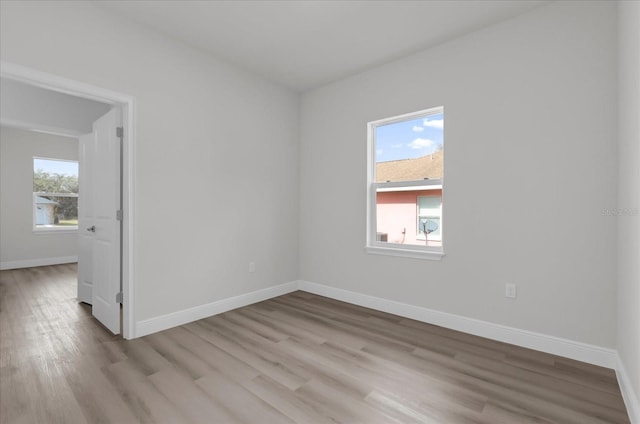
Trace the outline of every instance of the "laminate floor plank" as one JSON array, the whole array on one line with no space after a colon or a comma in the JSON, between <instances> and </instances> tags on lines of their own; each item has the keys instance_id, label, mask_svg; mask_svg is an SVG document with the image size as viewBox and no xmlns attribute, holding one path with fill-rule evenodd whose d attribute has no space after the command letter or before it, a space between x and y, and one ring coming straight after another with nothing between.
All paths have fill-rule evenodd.
<instances>
[{"instance_id":1,"label":"laminate floor plank","mask_svg":"<svg viewBox=\"0 0 640 424\"><path fill-rule=\"evenodd\" d=\"M307 402L314 404L317 409L321 410L323 414L330 417L335 421L345 423L380 424L393 423L397 423L398 421L377 410L367 403L362 399L355 399L351 398L345 403L343 395L332 387L316 380L311 380L295 391L307 400Z\"/></svg>"},{"instance_id":2,"label":"laminate floor plank","mask_svg":"<svg viewBox=\"0 0 640 424\"><path fill-rule=\"evenodd\" d=\"M316 316L298 308L294 308L287 304L273 299L266 301L275 304L278 309L273 314L283 320L288 320L294 325L302 329L307 328L316 334L320 335L328 340L354 348L359 349L365 346L367 342L365 338L349 334L343 331L336 331L335 324L331 326L326 325L326 320L322 317Z\"/></svg>"},{"instance_id":3,"label":"laminate floor plank","mask_svg":"<svg viewBox=\"0 0 640 424\"><path fill-rule=\"evenodd\" d=\"M401 423L414 424L434 424L438 423L434 417L422 413L421 408L417 407L414 401L410 399L403 398L399 400L395 399L395 396L389 396L385 393L381 393L374 389L365 399L367 403L386 413L389 416Z\"/></svg>"},{"instance_id":4,"label":"laminate floor plank","mask_svg":"<svg viewBox=\"0 0 640 424\"><path fill-rule=\"evenodd\" d=\"M267 376L277 381L292 390L294 390L306 382L304 378L296 374L288 367L283 367L279 364L266 358L264 354L261 350L253 350L242 338L237 336L230 332L216 328L205 322L197 323L207 328L209 332L206 339L213 342L228 354L237 358L249 366L259 371L261 375Z\"/></svg>"},{"instance_id":5,"label":"laminate floor plank","mask_svg":"<svg viewBox=\"0 0 640 424\"><path fill-rule=\"evenodd\" d=\"M153 348L146 338L140 338L127 341L121 340L112 343L117 345L118 349L127 361L135 365L140 372L147 376L155 373L165 368L172 366L170 362Z\"/></svg>"},{"instance_id":6,"label":"laminate floor plank","mask_svg":"<svg viewBox=\"0 0 640 424\"><path fill-rule=\"evenodd\" d=\"M236 381L248 381L262 374L260 371L226 351L216 344L220 339L214 336L206 327L202 326L200 322L196 322L183 326L187 331L193 334L198 341L197 351L208 358L206 359L214 363L216 369Z\"/></svg>"},{"instance_id":7,"label":"laminate floor plank","mask_svg":"<svg viewBox=\"0 0 640 424\"><path fill-rule=\"evenodd\" d=\"M303 292L295 292L133 340L125 340L108 332L91 314L91 306L76 301L76 264L68 264L6 271L0 271L0 422L4 424L41 423L98 423L329 424L382 423L443 424L625 424L629 421L614 370L600 367L475 336Z\"/></svg>"},{"instance_id":8,"label":"laminate floor plank","mask_svg":"<svg viewBox=\"0 0 640 424\"><path fill-rule=\"evenodd\" d=\"M27 371L24 376L26 376L28 397L32 399L36 422L57 423L61 424L72 423L87 423L81 408L66 380L61 368L60 358L50 358L45 351L42 356L31 361L26 365Z\"/></svg>"},{"instance_id":9,"label":"laminate floor plank","mask_svg":"<svg viewBox=\"0 0 640 424\"><path fill-rule=\"evenodd\" d=\"M35 412L31 403L27 385L31 376L27 373L28 364L18 363L11 357L12 355L4 353L0 373L2 378L0 382L0 422L5 423L28 423L35 422Z\"/></svg>"},{"instance_id":10,"label":"laminate floor plank","mask_svg":"<svg viewBox=\"0 0 640 424\"><path fill-rule=\"evenodd\" d=\"M360 339L362 344L367 344L373 342L389 346L394 349L412 351L416 346L412 344L414 341L401 340L395 335L382 334L378 329L372 329L370 326L362 325L359 319L345 316L339 312L330 312L323 308L304 304L298 304L294 301L281 300L290 306L303 312L308 316L321 320L324 325L329 328L335 333L345 334L355 339Z\"/></svg>"},{"instance_id":11,"label":"laminate floor plank","mask_svg":"<svg viewBox=\"0 0 640 424\"><path fill-rule=\"evenodd\" d=\"M282 354L278 352L276 344L248 330L233 324L225 319L223 315L206 323L229 340L233 340L235 346L228 348L228 353L240 357L241 354L246 358L248 363L293 390L298 388L309 380L309 374L299 362L291 360L287 361L283 359Z\"/></svg>"},{"instance_id":12,"label":"laminate floor plank","mask_svg":"<svg viewBox=\"0 0 640 424\"><path fill-rule=\"evenodd\" d=\"M576 390L575 384L570 383L563 379L552 375L542 374L516 367L508 363L489 360L485 358L471 357L465 354L455 356L457 361L512 378L518 381L524 381L543 392L552 393L552 397L561 402L570 405L577 410L594 414L602 414L611 418L622 419L626 413L621 407L617 396L586 386L581 390Z\"/></svg>"},{"instance_id":13,"label":"laminate floor plank","mask_svg":"<svg viewBox=\"0 0 640 424\"><path fill-rule=\"evenodd\" d=\"M294 424L292 420L269 404L248 390L242 385L218 372L213 372L206 376L196 380L196 384L201 388L212 398L225 405L242 423L251 424L255 422L258 416L262 422L273 424Z\"/></svg>"},{"instance_id":14,"label":"laminate floor plank","mask_svg":"<svg viewBox=\"0 0 640 424\"><path fill-rule=\"evenodd\" d=\"M415 371L381 358L374 357L364 352L345 352L346 348L338 349L328 344L317 347L305 345L290 339L285 341L287 349L311 360L316 361L326 369L337 370L347 376L343 384L350 384L350 390L341 389L345 395L354 390L366 392L362 387L372 387L376 390L384 390L396 393L406 399L413 399L427 403L434 402L445 407L458 408L481 411L487 399L483 395Z\"/></svg>"},{"instance_id":15,"label":"laminate floor plank","mask_svg":"<svg viewBox=\"0 0 640 424\"><path fill-rule=\"evenodd\" d=\"M465 343L446 337L436 334L417 334L417 331L406 331L398 325L387 325L381 324L373 327L370 322L363 320L358 317L354 318L347 313L343 314L339 310L336 317L336 312L333 313L333 320L339 323L342 328L361 334L366 334L367 338L369 342L376 341L383 343L396 343L398 349L403 349L407 351L412 351L415 347L434 348L441 352L446 353L452 356L456 353L461 351L465 351L490 358L505 359L505 354L496 349ZM327 311L329 307L317 307L307 303L306 308L311 312L330 319L328 314L319 312L323 310Z\"/></svg>"},{"instance_id":16,"label":"laminate floor plank","mask_svg":"<svg viewBox=\"0 0 640 424\"><path fill-rule=\"evenodd\" d=\"M237 310L240 315L246 316L254 320L262 322L267 324L273 328L286 334L290 337L294 337L319 344L326 342L326 338L323 337L314 333L308 329L304 329L291 324L284 319L278 317L274 314L264 313L264 311L259 308L259 303L257 306L256 304Z\"/></svg>"},{"instance_id":17,"label":"laminate floor plank","mask_svg":"<svg viewBox=\"0 0 640 424\"><path fill-rule=\"evenodd\" d=\"M192 422L199 423L241 423L240 418L232 411L228 410L226 405L222 405L218 401L207 395L207 393L191 379L187 377L182 373L172 368L169 368L149 376L149 379L159 391L175 405L178 407L181 413L189 418Z\"/></svg>"},{"instance_id":18,"label":"laminate floor plank","mask_svg":"<svg viewBox=\"0 0 640 424\"><path fill-rule=\"evenodd\" d=\"M521 405L524 401L527 408L538 403L540 410L545 410L556 418L562 416L565 407L557 403L559 398L556 393L552 391L538 388L524 380L520 381L498 373L466 365L451 358L444 356L422 351L417 349L415 358L400 352L386 351L379 348L364 348L365 351L377 357L381 357L393 362L404 364L416 372L426 375L454 386L467 388L476 393L485 393L494 397L500 398L504 397L515 405ZM585 417L580 412L574 411L577 417L578 422L589 422L590 417Z\"/></svg>"},{"instance_id":19,"label":"laminate floor plank","mask_svg":"<svg viewBox=\"0 0 640 424\"><path fill-rule=\"evenodd\" d=\"M166 331L153 334L145 338L152 348L169 362L173 366L161 368L158 373L168 368L176 368L178 372L184 374L193 380L197 379L206 375L216 369L205 361L201 359L191 351L191 349L177 342L173 335L178 329L173 328Z\"/></svg>"},{"instance_id":20,"label":"laminate floor plank","mask_svg":"<svg viewBox=\"0 0 640 424\"><path fill-rule=\"evenodd\" d=\"M296 423L331 424L337 423L330 417L325 415L322 410L313 403L309 402L296 391L293 391L276 381L266 376L261 375L248 382L242 384L246 389L261 399L266 402Z\"/></svg>"},{"instance_id":21,"label":"laminate floor plank","mask_svg":"<svg viewBox=\"0 0 640 424\"><path fill-rule=\"evenodd\" d=\"M128 407L139 423L164 423L169 424L190 422L187 415L183 414L178 407L173 403L173 399L168 398L137 368L135 364L128 361L122 361L105 367L105 373L112 384L121 395Z\"/></svg>"},{"instance_id":22,"label":"laminate floor plank","mask_svg":"<svg viewBox=\"0 0 640 424\"><path fill-rule=\"evenodd\" d=\"M277 342L289 337L289 335L282 331L280 331L273 327L252 319L243 315L237 311L233 311L225 313L225 319L235 324L246 328L256 334L273 342Z\"/></svg>"},{"instance_id":23,"label":"laminate floor plank","mask_svg":"<svg viewBox=\"0 0 640 424\"><path fill-rule=\"evenodd\" d=\"M128 407L120 392L112 385L99 364L94 361L90 354L82 360L67 363L65 371L66 380L88 423L120 423L135 422L136 418L134 414Z\"/></svg>"}]
</instances>

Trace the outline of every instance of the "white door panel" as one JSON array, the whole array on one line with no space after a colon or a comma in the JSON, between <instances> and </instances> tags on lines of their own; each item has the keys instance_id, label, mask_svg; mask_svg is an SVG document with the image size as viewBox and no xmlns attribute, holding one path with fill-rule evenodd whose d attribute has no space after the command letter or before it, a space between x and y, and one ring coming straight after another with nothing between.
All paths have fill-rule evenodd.
<instances>
[{"instance_id":1,"label":"white door panel","mask_svg":"<svg viewBox=\"0 0 640 424\"><path fill-rule=\"evenodd\" d=\"M93 290L92 295L93 315L114 334L120 334L120 303L116 301L116 297L120 290L120 222L117 217L117 212L120 208L120 185L121 141L117 134L117 129L121 124L121 115L119 109L115 108L95 122L93 127L95 138L95 154L93 158L93 218L95 229L93 244Z\"/></svg>"}]
</instances>

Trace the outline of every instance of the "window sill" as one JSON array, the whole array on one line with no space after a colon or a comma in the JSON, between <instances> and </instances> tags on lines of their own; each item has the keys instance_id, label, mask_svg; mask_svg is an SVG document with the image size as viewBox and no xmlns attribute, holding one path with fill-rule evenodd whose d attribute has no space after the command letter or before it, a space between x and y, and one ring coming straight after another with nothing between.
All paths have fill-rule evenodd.
<instances>
[{"instance_id":1,"label":"window sill","mask_svg":"<svg viewBox=\"0 0 640 424\"><path fill-rule=\"evenodd\" d=\"M429 260L440 260L446 255L441 251L431 251L412 249L407 249L391 247L373 246L365 246L365 251L370 254L386 255L391 256L410 258Z\"/></svg>"},{"instance_id":2,"label":"window sill","mask_svg":"<svg viewBox=\"0 0 640 424\"><path fill-rule=\"evenodd\" d=\"M73 233L77 233L78 231L78 227L76 226L72 226L68 227L58 227L40 228L34 229L32 230L33 234L56 234L60 233L64 234Z\"/></svg>"}]
</instances>

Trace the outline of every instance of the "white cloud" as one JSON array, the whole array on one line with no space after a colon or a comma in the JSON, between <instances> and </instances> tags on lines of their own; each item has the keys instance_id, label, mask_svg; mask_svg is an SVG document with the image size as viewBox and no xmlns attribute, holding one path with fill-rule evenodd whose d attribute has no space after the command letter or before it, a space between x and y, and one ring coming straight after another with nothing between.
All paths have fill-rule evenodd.
<instances>
[{"instance_id":1,"label":"white cloud","mask_svg":"<svg viewBox=\"0 0 640 424\"><path fill-rule=\"evenodd\" d=\"M376 154L377 156L381 156L383 153L383 149L376 149Z\"/></svg>"},{"instance_id":2,"label":"white cloud","mask_svg":"<svg viewBox=\"0 0 640 424\"><path fill-rule=\"evenodd\" d=\"M393 144L392 143L391 148L396 149L401 148L403 146L402 143L397 143L399 144Z\"/></svg>"},{"instance_id":3,"label":"white cloud","mask_svg":"<svg viewBox=\"0 0 640 424\"><path fill-rule=\"evenodd\" d=\"M436 143L430 139L416 138L411 143L407 144L407 146L413 149L420 150L424 150L422 149L428 150L432 153L436 148Z\"/></svg>"},{"instance_id":4,"label":"white cloud","mask_svg":"<svg viewBox=\"0 0 640 424\"><path fill-rule=\"evenodd\" d=\"M443 129L444 124L444 120L442 119L436 119L430 120L426 119L423 121L423 125L427 127L435 128L439 129Z\"/></svg>"},{"instance_id":5,"label":"white cloud","mask_svg":"<svg viewBox=\"0 0 640 424\"><path fill-rule=\"evenodd\" d=\"M415 125L417 126L413 126L412 130L415 132L421 132L425 129L423 127L419 126Z\"/></svg>"}]
</instances>

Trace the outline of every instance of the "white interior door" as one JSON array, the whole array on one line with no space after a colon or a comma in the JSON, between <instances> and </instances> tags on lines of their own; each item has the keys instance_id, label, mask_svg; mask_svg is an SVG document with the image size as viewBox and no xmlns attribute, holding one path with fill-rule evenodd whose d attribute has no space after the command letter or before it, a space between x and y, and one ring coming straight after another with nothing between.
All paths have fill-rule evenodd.
<instances>
[{"instance_id":1,"label":"white interior door","mask_svg":"<svg viewBox=\"0 0 640 424\"><path fill-rule=\"evenodd\" d=\"M92 187L91 191L93 214L93 223L95 230L93 235L92 258L93 289L92 294L92 314L114 334L120 334L120 304L116 297L120 291L121 267L120 243L121 231L121 222L118 218L118 213L121 208L121 141L117 131L121 124L121 112L117 107L97 120L93 125L93 133L95 137L95 152L92 163Z\"/></svg>"},{"instance_id":2,"label":"white interior door","mask_svg":"<svg viewBox=\"0 0 640 424\"><path fill-rule=\"evenodd\" d=\"M94 232L90 231L94 224L93 209L93 158L95 154L95 134L91 133L79 137L79 171L78 220L79 236L78 245L79 249L78 254L78 300L85 303L92 304L93 264L93 252Z\"/></svg>"}]
</instances>

